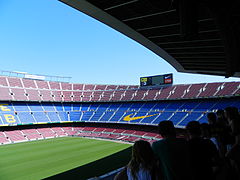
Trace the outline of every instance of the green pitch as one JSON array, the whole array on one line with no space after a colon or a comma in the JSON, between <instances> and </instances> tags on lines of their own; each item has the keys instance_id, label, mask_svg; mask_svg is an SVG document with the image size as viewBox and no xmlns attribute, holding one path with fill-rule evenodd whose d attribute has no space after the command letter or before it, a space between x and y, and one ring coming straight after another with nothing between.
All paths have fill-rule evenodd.
<instances>
[{"instance_id":1,"label":"green pitch","mask_svg":"<svg viewBox=\"0 0 240 180\"><path fill-rule=\"evenodd\" d=\"M74 137L66 137L64 138L59 138L36 141L27 142L0 146L0 180L33 179L40 179L48 177L83 165L97 160L117 152L126 148L131 145L118 143L107 141L97 140Z\"/></svg>"}]
</instances>

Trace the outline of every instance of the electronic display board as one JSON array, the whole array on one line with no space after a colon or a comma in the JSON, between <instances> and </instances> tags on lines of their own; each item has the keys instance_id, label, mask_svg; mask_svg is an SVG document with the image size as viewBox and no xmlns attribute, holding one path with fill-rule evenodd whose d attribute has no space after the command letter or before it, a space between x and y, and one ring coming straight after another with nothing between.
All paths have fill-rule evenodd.
<instances>
[{"instance_id":1,"label":"electronic display board","mask_svg":"<svg viewBox=\"0 0 240 180\"><path fill-rule=\"evenodd\" d=\"M151 76L145 77L141 77L140 80L140 86L153 86L164 85L168 85L173 83L173 74L165 74L163 75Z\"/></svg>"}]
</instances>

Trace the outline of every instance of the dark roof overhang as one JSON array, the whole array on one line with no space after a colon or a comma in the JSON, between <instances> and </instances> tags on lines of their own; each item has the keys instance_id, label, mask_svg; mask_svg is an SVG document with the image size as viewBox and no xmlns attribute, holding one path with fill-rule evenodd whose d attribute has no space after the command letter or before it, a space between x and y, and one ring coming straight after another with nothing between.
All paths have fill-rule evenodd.
<instances>
[{"instance_id":1,"label":"dark roof overhang","mask_svg":"<svg viewBox=\"0 0 240 180\"><path fill-rule=\"evenodd\" d=\"M59 0L66 4L96 19L122 33L141 44L155 53L172 65L177 71L181 72L220 75L228 77L240 77L240 1L236 0L221 2L223 1L211 0L212 1L202 0L195 1L189 0L162 0L160 1L152 0L65 0Z\"/></svg>"}]
</instances>

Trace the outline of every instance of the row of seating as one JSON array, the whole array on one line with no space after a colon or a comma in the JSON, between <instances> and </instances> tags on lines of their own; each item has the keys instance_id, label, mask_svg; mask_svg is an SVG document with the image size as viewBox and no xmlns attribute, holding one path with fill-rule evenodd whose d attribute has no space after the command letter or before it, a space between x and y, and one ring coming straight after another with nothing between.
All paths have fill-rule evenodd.
<instances>
[{"instance_id":1,"label":"row of seating","mask_svg":"<svg viewBox=\"0 0 240 180\"><path fill-rule=\"evenodd\" d=\"M5 126L11 125L51 123L66 122L84 122L111 123L144 124L155 125L164 120L169 120L173 121L174 125L181 128L185 126L189 121L196 120L200 122L207 122L206 113L214 111L218 109L223 109L229 106L234 106L240 108L240 103L239 98L226 98L224 99L194 100L170 101L148 102L139 102L117 103L42 103L10 102L12 103L3 102L0 105L0 125Z\"/></svg>"},{"instance_id":2,"label":"row of seating","mask_svg":"<svg viewBox=\"0 0 240 180\"><path fill-rule=\"evenodd\" d=\"M136 85L101 85L89 84L69 83L63 82L49 81L37 80L24 78L10 77L4 76L0 76L0 86L7 87L12 87L10 88L16 87L23 88L40 89L59 90L86 90L84 91L93 90L108 90L135 89L140 87Z\"/></svg>"},{"instance_id":3,"label":"row of seating","mask_svg":"<svg viewBox=\"0 0 240 180\"><path fill-rule=\"evenodd\" d=\"M120 141L134 142L141 139L142 140L146 140L152 143L153 142L159 139L161 139L161 136L155 133L148 132L144 131L129 130L121 129L108 128L88 127L53 127L51 128L46 128L26 129L20 130L4 131L0 131L0 144L8 144L12 143L28 141L44 139L49 138L53 138L69 136L90 137L95 138L99 138L115 140Z\"/></svg>"},{"instance_id":4,"label":"row of seating","mask_svg":"<svg viewBox=\"0 0 240 180\"><path fill-rule=\"evenodd\" d=\"M240 95L240 82L211 83L194 84L180 85L176 85L164 87L152 88L139 88L139 86L107 85L97 85L75 84L55 82L25 79L9 77L0 77L0 100L21 101L53 101L62 102L98 102L121 101L139 101L181 99L187 99L198 98L211 97L236 96ZM46 84L43 86L39 85L41 84Z\"/></svg>"}]
</instances>

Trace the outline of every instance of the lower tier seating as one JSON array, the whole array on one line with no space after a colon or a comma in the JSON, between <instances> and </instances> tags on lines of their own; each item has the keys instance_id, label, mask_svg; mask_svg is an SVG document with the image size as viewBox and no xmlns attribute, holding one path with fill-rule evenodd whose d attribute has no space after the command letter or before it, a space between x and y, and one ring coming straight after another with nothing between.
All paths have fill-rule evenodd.
<instances>
[{"instance_id":1,"label":"lower tier seating","mask_svg":"<svg viewBox=\"0 0 240 180\"><path fill-rule=\"evenodd\" d=\"M132 130L108 128L94 127L56 127L48 128L50 127L46 128L42 128L30 129L1 131L0 134L0 144L7 144L27 141L45 139L50 138L54 138L68 136L88 137L91 138L99 138L112 140L128 142L132 143L138 140L145 140L151 142L151 143L157 140L161 139L161 136L156 133L147 132L140 130Z\"/></svg>"}]
</instances>

